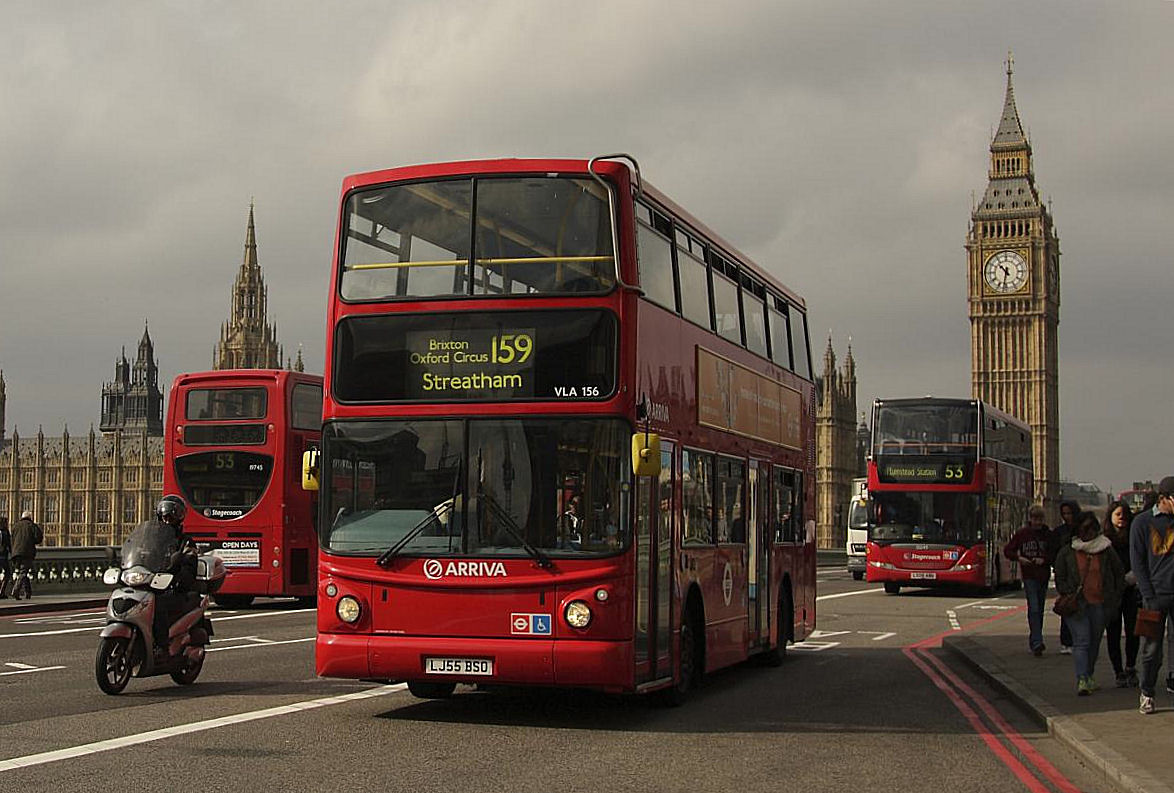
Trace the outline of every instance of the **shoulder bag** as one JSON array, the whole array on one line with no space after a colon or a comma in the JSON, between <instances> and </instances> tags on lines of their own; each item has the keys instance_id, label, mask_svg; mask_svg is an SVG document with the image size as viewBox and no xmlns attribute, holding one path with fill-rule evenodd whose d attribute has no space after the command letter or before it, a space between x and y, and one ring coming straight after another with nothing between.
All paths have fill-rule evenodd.
<instances>
[{"instance_id":1,"label":"shoulder bag","mask_svg":"<svg viewBox=\"0 0 1174 793\"><path fill-rule=\"evenodd\" d=\"M1081 578L1081 583L1077 590L1072 593L1062 594L1058 595L1053 605L1052 609L1054 613L1062 617L1067 617L1076 614L1080 608L1079 598L1083 590L1084 580L1088 571L1091 567L1091 562L1086 568L1085 573ZM1079 570L1078 557L1077 560L1077 566Z\"/></svg>"},{"instance_id":2,"label":"shoulder bag","mask_svg":"<svg viewBox=\"0 0 1174 793\"><path fill-rule=\"evenodd\" d=\"M1134 631L1135 636L1155 640L1161 637L1164 614L1158 610L1139 608L1137 613Z\"/></svg>"}]
</instances>

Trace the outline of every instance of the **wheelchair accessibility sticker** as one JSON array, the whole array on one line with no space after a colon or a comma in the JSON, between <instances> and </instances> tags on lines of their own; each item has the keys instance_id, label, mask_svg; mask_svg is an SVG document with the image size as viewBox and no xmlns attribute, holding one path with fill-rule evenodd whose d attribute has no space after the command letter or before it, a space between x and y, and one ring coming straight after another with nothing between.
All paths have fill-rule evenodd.
<instances>
[{"instance_id":1,"label":"wheelchair accessibility sticker","mask_svg":"<svg viewBox=\"0 0 1174 793\"><path fill-rule=\"evenodd\" d=\"M515 613L511 615L511 635L540 635L549 636L552 632L552 618L550 614L536 614Z\"/></svg>"}]
</instances>

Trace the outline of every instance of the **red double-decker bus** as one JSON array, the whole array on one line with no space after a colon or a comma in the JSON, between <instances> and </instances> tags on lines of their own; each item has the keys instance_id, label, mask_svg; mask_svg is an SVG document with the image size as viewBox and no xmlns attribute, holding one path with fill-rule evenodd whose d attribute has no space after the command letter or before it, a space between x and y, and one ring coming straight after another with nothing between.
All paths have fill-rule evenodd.
<instances>
[{"instance_id":1,"label":"red double-decker bus","mask_svg":"<svg viewBox=\"0 0 1174 793\"><path fill-rule=\"evenodd\" d=\"M871 458L868 463L868 487L873 511L867 546L867 581L884 583L885 592L896 595L902 586L971 586L992 592L1002 584L1016 581L1015 571L1000 551L1016 530L1025 524L1033 493L1032 437L1028 425L978 400L925 397L921 398L876 400L873 407Z\"/></svg>"},{"instance_id":2,"label":"red double-decker bus","mask_svg":"<svg viewBox=\"0 0 1174 793\"><path fill-rule=\"evenodd\" d=\"M319 445L321 432L322 377L283 370L222 370L178 375L172 386L165 436L164 492L181 494L190 507L184 528L199 543L221 557L230 573L214 598L218 604L230 607L248 606L256 596L314 598L316 579L317 495L302 488L302 453Z\"/></svg>"},{"instance_id":3,"label":"red double-decker bus","mask_svg":"<svg viewBox=\"0 0 1174 793\"><path fill-rule=\"evenodd\" d=\"M760 653L775 661L814 627L813 395L804 302L652 187L617 156L592 160L504 160L425 165L357 175L344 179L328 318L327 382L322 443L317 672L322 676L406 681L416 696L445 697L460 683L577 686L616 692L663 691L677 702L705 673Z\"/></svg>"}]
</instances>

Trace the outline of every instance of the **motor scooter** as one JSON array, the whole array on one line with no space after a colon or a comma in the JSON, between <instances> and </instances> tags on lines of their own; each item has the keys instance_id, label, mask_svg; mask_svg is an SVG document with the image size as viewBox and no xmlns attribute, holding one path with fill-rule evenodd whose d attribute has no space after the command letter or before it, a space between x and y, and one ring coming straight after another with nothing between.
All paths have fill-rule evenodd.
<instances>
[{"instance_id":1,"label":"motor scooter","mask_svg":"<svg viewBox=\"0 0 1174 793\"><path fill-rule=\"evenodd\" d=\"M178 685L190 685L200 675L205 655L205 646L213 633L212 625L206 614L209 604L209 596L218 590L225 580L226 570L222 560L214 555L198 557L195 588L183 613L170 624L166 641L157 642L154 635L155 617L159 594L172 588L175 576L169 572L158 572L160 553L140 553L128 538L120 568L109 568L102 579L108 585L124 584L111 594L107 609L107 623L101 632L95 663L96 680L102 692L113 695L122 693L132 676L142 677L169 674Z\"/></svg>"}]
</instances>

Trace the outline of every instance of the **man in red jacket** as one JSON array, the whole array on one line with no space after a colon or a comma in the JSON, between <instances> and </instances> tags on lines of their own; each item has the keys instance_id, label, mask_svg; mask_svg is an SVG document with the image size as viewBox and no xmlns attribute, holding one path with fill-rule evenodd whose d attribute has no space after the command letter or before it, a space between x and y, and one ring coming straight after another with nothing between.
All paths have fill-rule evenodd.
<instances>
[{"instance_id":1,"label":"man in red jacket","mask_svg":"<svg viewBox=\"0 0 1174 793\"><path fill-rule=\"evenodd\" d=\"M1028 525L1017 531L1003 549L1004 556L1010 560L1018 563L1028 607L1029 643L1030 650L1036 657L1041 656L1046 648L1042 638L1044 607L1051 571L1048 559L1048 547L1052 532L1045 524L1046 514L1042 506L1036 505L1029 510Z\"/></svg>"}]
</instances>

